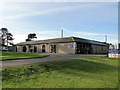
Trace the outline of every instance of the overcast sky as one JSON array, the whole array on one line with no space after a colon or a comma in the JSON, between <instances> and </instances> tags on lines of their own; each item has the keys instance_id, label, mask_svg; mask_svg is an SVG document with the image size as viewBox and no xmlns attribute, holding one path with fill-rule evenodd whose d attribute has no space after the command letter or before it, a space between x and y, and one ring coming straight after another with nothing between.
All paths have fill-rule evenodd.
<instances>
[{"instance_id":1,"label":"overcast sky","mask_svg":"<svg viewBox=\"0 0 120 90\"><path fill-rule=\"evenodd\" d=\"M15 3L9 2L4 2L0 8L0 11L2 11L2 18L1 24L1 28L4 27L8 28L9 32L11 32L15 38L14 43L24 42L26 38L29 33L36 33L38 38L34 40L40 40L53 38L57 38L61 37L61 29L65 30L64 31L64 37L74 36L83 38L95 40L104 42L105 40L105 33L108 37L108 42L114 44L118 42L118 3L116 2L88 2L39 2L13 2Z\"/></svg>"}]
</instances>

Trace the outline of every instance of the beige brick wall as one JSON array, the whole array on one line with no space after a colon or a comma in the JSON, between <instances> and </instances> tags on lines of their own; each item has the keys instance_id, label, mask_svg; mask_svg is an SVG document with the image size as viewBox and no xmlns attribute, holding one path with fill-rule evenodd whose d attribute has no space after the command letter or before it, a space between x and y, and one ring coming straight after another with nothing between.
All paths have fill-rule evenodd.
<instances>
[{"instance_id":1,"label":"beige brick wall","mask_svg":"<svg viewBox=\"0 0 120 90\"><path fill-rule=\"evenodd\" d=\"M42 52L41 47L41 45L36 45L37 49L37 53L38 53Z\"/></svg>"},{"instance_id":2,"label":"beige brick wall","mask_svg":"<svg viewBox=\"0 0 120 90\"><path fill-rule=\"evenodd\" d=\"M75 54L76 42L71 42L67 43L56 43L46 44L42 44L32 45L37 47L37 53L42 53L42 46L45 45L45 49L46 53L51 53L51 45L56 45L56 53L58 53L65 54L63 53L70 54ZM92 46L92 53L95 54L103 54L108 52L108 47L107 46L93 45ZM23 46L17 46L17 52L23 52ZM29 52L29 46L27 45L26 44L27 50L26 52Z\"/></svg>"},{"instance_id":3,"label":"beige brick wall","mask_svg":"<svg viewBox=\"0 0 120 90\"><path fill-rule=\"evenodd\" d=\"M32 46L36 46L37 48L37 53L42 53L42 45L45 45L45 49L46 53L51 53L51 45L56 45L56 53L64 53L75 54L75 49L76 43L75 42L72 42L68 43L59 43L45 44L31 45ZM17 52L23 52L23 46L17 46ZM25 45L27 49L26 53L27 52L29 52L29 45Z\"/></svg>"},{"instance_id":4,"label":"beige brick wall","mask_svg":"<svg viewBox=\"0 0 120 90\"><path fill-rule=\"evenodd\" d=\"M23 48L22 47L24 46L17 46L17 52L22 52Z\"/></svg>"},{"instance_id":5,"label":"beige brick wall","mask_svg":"<svg viewBox=\"0 0 120 90\"><path fill-rule=\"evenodd\" d=\"M42 53L42 46L45 45L45 50L48 54L49 50L49 44L40 44L36 45L37 47L37 53Z\"/></svg>"},{"instance_id":6,"label":"beige brick wall","mask_svg":"<svg viewBox=\"0 0 120 90\"><path fill-rule=\"evenodd\" d=\"M51 45L56 45L56 53L64 53L75 54L75 49L76 43L74 42L70 42L72 43L56 43L46 44L42 44L36 45L37 47L37 51L38 53L42 53L42 46L45 45L45 49L46 53L51 53Z\"/></svg>"},{"instance_id":7,"label":"beige brick wall","mask_svg":"<svg viewBox=\"0 0 120 90\"><path fill-rule=\"evenodd\" d=\"M56 46L58 46L58 53L64 53L75 54L75 49L76 43L75 42L72 42L68 43L60 43Z\"/></svg>"},{"instance_id":8,"label":"beige brick wall","mask_svg":"<svg viewBox=\"0 0 120 90\"><path fill-rule=\"evenodd\" d=\"M17 52L23 52L23 46L17 46ZM29 51L28 45L25 45L27 49L26 52L30 52Z\"/></svg>"}]
</instances>

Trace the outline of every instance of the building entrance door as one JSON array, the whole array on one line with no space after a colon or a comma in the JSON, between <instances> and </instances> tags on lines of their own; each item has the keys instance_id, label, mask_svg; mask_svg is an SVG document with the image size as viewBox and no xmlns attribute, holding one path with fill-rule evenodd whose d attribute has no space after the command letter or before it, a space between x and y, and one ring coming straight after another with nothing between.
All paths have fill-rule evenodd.
<instances>
[{"instance_id":1,"label":"building entrance door","mask_svg":"<svg viewBox=\"0 0 120 90\"><path fill-rule=\"evenodd\" d=\"M35 45L34 47L34 53L38 52L37 51L37 47Z\"/></svg>"},{"instance_id":2,"label":"building entrance door","mask_svg":"<svg viewBox=\"0 0 120 90\"><path fill-rule=\"evenodd\" d=\"M26 46L23 46L23 52L26 52L27 50Z\"/></svg>"},{"instance_id":3,"label":"building entrance door","mask_svg":"<svg viewBox=\"0 0 120 90\"><path fill-rule=\"evenodd\" d=\"M42 45L42 53L45 53L45 45Z\"/></svg>"},{"instance_id":4,"label":"building entrance door","mask_svg":"<svg viewBox=\"0 0 120 90\"><path fill-rule=\"evenodd\" d=\"M51 45L51 53L56 53L56 45Z\"/></svg>"},{"instance_id":5,"label":"building entrance door","mask_svg":"<svg viewBox=\"0 0 120 90\"><path fill-rule=\"evenodd\" d=\"M17 46L16 48L16 53L17 51Z\"/></svg>"}]
</instances>

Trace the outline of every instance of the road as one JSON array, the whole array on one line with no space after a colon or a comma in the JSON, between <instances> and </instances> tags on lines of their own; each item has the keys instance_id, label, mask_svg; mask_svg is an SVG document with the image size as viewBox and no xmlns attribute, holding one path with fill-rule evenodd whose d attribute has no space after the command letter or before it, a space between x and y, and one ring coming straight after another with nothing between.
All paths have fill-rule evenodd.
<instances>
[{"instance_id":1,"label":"road","mask_svg":"<svg viewBox=\"0 0 120 90\"><path fill-rule=\"evenodd\" d=\"M42 58L27 59L22 59L14 60L0 61L0 68L3 67L11 67L21 65L33 64L38 63L51 62L56 61L60 61L73 59L78 58L85 58L92 57L103 56L107 56L105 55L97 55L91 54L85 55L87 54L82 54L76 55L78 54L73 55L65 54L50 54L50 56Z\"/></svg>"}]
</instances>

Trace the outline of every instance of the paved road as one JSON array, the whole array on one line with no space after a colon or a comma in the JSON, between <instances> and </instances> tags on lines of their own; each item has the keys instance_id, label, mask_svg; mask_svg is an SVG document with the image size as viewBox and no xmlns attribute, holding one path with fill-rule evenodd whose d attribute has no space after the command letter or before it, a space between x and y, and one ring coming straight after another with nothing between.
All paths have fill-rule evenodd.
<instances>
[{"instance_id":1,"label":"paved road","mask_svg":"<svg viewBox=\"0 0 120 90\"><path fill-rule=\"evenodd\" d=\"M62 54L50 54L50 56L42 58L27 59L25 59L14 60L0 61L0 63L2 63L2 65L0 65L0 67L9 67L21 65L32 64L39 63L48 62L57 61L70 60L68 59L82 58L92 57L101 56L106 56L104 55L89 55L91 54L85 55L86 54L82 55L84 54L80 55L82 54L78 55L74 55Z\"/></svg>"}]
</instances>

